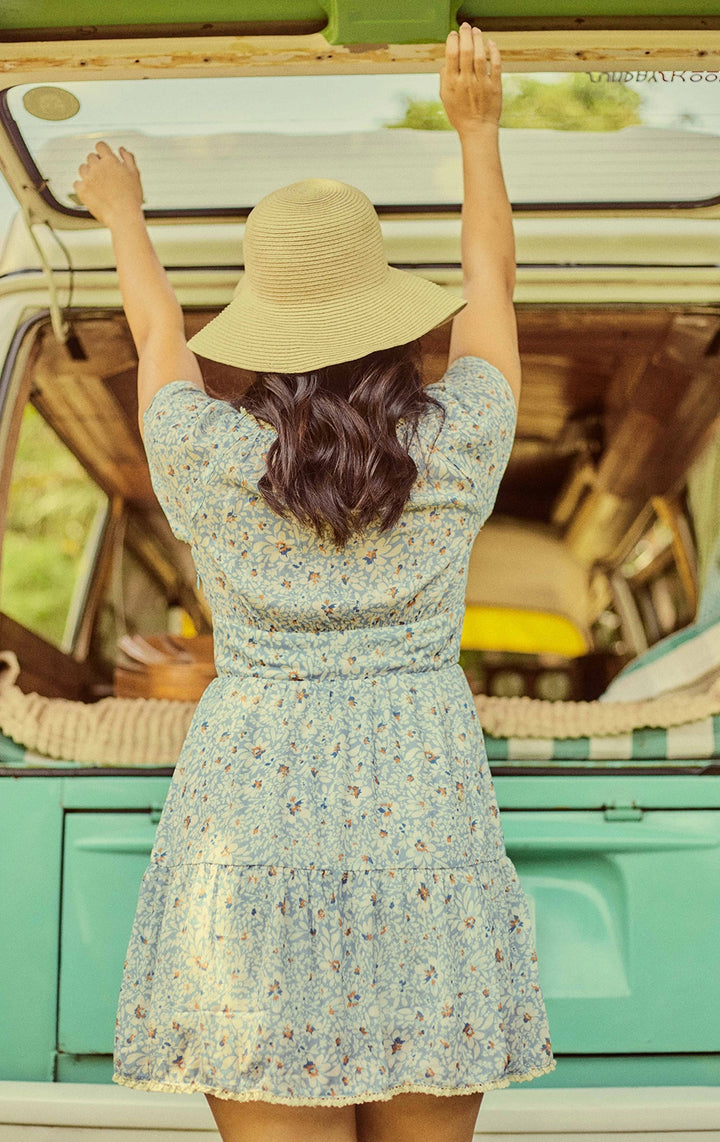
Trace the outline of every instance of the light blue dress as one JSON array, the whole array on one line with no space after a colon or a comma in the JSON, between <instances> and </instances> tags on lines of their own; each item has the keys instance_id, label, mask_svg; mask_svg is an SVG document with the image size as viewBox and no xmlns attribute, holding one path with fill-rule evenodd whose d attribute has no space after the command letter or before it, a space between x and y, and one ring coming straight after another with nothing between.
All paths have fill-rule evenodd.
<instances>
[{"instance_id":1,"label":"light blue dress","mask_svg":"<svg viewBox=\"0 0 720 1142\"><path fill-rule=\"evenodd\" d=\"M513 395L502 373L481 358L464 356L428 389L447 409L443 430L437 410L425 415L411 450L419 475L403 515L392 531L352 538L345 550L322 544L312 530L272 512L256 488L275 429L180 380L161 388L145 415L146 445L154 489L176 535L189 542L213 615L217 677L204 692L175 769L141 888L127 953L117 1013L113 1080L127 1086L307 1105L339 1105L387 1098L404 1089L444 1095L493 1089L555 1069L529 906L506 848L474 699L458 659L470 550L490 511L511 450L516 416Z\"/></svg>"}]
</instances>

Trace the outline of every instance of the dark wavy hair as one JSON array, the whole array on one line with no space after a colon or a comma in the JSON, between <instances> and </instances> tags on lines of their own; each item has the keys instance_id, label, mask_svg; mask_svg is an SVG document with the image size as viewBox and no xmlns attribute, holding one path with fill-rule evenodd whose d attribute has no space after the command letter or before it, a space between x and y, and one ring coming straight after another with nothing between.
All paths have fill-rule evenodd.
<instances>
[{"instance_id":1,"label":"dark wavy hair","mask_svg":"<svg viewBox=\"0 0 720 1142\"><path fill-rule=\"evenodd\" d=\"M372 352L362 358L297 374L258 372L252 384L235 403L271 425L278 433L266 456L266 471L257 486L271 509L284 518L291 512L303 525L313 527L321 541L330 534L337 547L342 548L354 533L361 535L370 524L377 523L381 532L391 529L400 518L419 473L407 449L417 432L418 423L431 406L442 411L439 433L446 413L442 404L424 390L421 341ZM397 426L402 418L402 440L398 439Z\"/></svg>"}]
</instances>

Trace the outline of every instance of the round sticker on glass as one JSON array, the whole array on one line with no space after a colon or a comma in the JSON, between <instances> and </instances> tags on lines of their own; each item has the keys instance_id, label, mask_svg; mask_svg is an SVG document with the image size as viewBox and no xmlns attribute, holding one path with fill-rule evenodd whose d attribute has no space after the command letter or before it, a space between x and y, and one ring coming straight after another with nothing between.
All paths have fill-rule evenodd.
<instances>
[{"instance_id":1,"label":"round sticker on glass","mask_svg":"<svg viewBox=\"0 0 720 1142\"><path fill-rule=\"evenodd\" d=\"M80 103L76 96L63 88L52 86L40 86L31 89L25 93L22 100L25 110L38 119L59 121L74 117L80 109Z\"/></svg>"}]
</instances>

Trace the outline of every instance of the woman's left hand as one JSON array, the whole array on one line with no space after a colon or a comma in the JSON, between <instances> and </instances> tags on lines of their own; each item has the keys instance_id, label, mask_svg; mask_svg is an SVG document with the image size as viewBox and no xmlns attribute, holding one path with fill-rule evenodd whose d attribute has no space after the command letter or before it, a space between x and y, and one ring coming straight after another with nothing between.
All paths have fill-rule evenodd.
<instances>
[{"instance_id":1,"label":"woman's left hand","mask_svg":"<svg viewBox=\"0 0 720 1142\"><path fill-rule=\"evenodd\" d=\"M87 160L78 169L79 178L73 185L79 199L96 219L111 229L115 226L122 225L123 219L142 215L143 194L139 172L133 154L121 146L117 156L106 142L96 143L96 149L87 156Z\"/></svg>"}]
</instances>

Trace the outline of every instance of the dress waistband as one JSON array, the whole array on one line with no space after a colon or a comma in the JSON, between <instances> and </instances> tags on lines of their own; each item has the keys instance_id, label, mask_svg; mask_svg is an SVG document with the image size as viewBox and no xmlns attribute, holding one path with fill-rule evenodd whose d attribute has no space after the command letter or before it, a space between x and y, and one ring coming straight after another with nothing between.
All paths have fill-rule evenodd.
<instances>
[{"instance_id":1,"label":"dress waistband","mask_svg":"<svg viewBox=\"0 0 720 1142\"><path fill-rule=\"evenodd\" d=\"M321 680L344 675L353 677L402 672L415 673L440 670L459 663L461 625L456 625L448 613L405 624L312 631L292 631L285 628L265 629L253 626L234 624L226 636L219 622L215 627L215 658L218 674L242 674L281 680Z\"/></svg>"}]
</instances>

